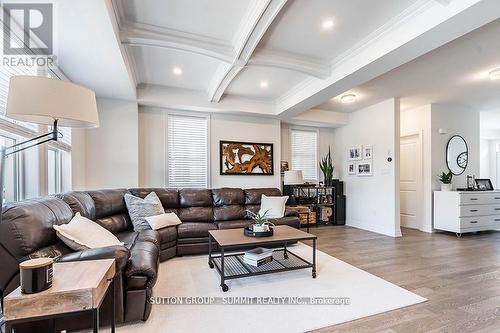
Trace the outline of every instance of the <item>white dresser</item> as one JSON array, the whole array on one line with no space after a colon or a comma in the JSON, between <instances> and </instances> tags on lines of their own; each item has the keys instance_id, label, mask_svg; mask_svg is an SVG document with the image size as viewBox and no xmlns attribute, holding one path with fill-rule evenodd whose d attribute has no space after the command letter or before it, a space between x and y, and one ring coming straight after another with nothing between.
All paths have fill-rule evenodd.
<instances>
[{"instance_id":1,"label":"white dresser","mask_svg":"<svg viewBox=\"0 0 500 333\"><path fill-rule=\"evenodd\" d=\"M459 237L462 233L489 230L500 230L500 191L487 191L483 192L477 191L472 192L444 191L434 191L434 229L446 231L455 232Z\"/></svg>"}]
</instances>

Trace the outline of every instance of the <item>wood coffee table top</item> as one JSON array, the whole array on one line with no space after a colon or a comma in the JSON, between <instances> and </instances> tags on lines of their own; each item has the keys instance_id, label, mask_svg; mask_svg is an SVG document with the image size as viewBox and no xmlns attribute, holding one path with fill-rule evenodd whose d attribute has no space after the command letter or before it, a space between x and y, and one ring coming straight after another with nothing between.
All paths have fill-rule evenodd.
<instances>
[{"instance_id":1,"label":"wood coffee table top","mask_svg":"<svg viewBox=\"0 0 500 333\"><path fill-rule=\"evenodd\" d=\"M259 245L269 243L276 243L289 241L293 241L313 239L317 239L317 236L289 226L275 226L273 236L265 237L254 237L244 236L244 228L219 230L209 230L210 234L220 246L229 246L252 245Z\"/></svg>"},{"instance_id":2,"label":"wood coffee table top","mask_svg":"<svg viewBox=\"0 0 500 333\"><path fill-rule=\"evenodd\" d=\"M44 291L33 294L22 294L19 287L4 298L4 318L7 320L13 320L73 312L97 308L101 302L105 295L111 280L115 274L115 259L103 259L97 260L57 263L53 263L53 283L52 287Z\"/></svg>"}]
</instances>

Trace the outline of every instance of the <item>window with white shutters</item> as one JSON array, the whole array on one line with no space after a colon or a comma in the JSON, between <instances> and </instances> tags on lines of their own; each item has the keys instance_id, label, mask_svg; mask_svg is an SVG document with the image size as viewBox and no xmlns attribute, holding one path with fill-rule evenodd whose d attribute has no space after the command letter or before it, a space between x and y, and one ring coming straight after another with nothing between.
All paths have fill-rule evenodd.
<instances>
[{"instance_id":1,"label":"window with white shutters","mask_svg":"<svg viewBox=\"0 0 500 333\"><path fill-rule=\"evenodd\" d=\"M318 143L317 132L308 130L291 129L291 169L296 170L301 170L305 181L310 182L317 183L318 179Z\"/></svg>"},{"instance_id":2,"label":"window with white shutters","mask_svg":"<svg viewBox=\"0 0 500 333\"><path fill-rule=\"evenodd\" d=\"M167 117L167 186L173 188L208 188L208 117L201 117L170 114Z\"/></svg>"}]
</instances>

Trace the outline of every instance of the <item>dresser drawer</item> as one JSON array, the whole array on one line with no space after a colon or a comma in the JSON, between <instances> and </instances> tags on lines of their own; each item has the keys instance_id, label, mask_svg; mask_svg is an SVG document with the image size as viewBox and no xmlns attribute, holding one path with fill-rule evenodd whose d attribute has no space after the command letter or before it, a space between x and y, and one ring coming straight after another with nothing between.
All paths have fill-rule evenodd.
<instances>
[{"instance_id":1,"label":"dresser drawer","mask_svg":"<svg viewBox=\"0 0 500 333\"><path fill-rule=\"evenodd\" d=\"M462 205L473 204L493 204L497 203L500 204L500 192L486 193L482 192L484 193L461 193L460 196L460 204Z\"/></svg>"},{"instance_id":2,"label":"dresser drawer","mask_svg":"<svg viewBox=\"0 0 500 333\"><path fill-rule=\"evenodd\" d=\"M460 217L476 216L489 215L500 215L500 202L499 204L489 205L488 204L482 205L468 205L460 206Z\"/></svg>"},{"instance_id":3,"label":"dresser drawer","mask_svg":"<svg viewBox=\"0 0 500 333\"><path fill-rule=\"evenodd\" d=\"M460 218L460 227L463 229L472 228L489 227L493 227L497 226L500 227L500 215L496 215L494 216L486 216L468 217L464 217Z\"/></svg>"}]
</instances>

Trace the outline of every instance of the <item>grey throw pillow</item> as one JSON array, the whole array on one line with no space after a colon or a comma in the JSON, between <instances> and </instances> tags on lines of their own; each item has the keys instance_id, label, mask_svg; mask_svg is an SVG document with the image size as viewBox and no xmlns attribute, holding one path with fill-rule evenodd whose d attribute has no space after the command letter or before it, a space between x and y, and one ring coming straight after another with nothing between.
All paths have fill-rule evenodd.
<instances>
[{"instance_id":1,"label":"grey throw pillow","mask_svg":"<svg viewBox=\"0 0 500 333\"><path fill-rule=\"evenodd\" d=\"M134 227L134 231L151 230L149 223L144 219L147 217L164 214L164 210L160 200L155 192L151 192L143 199L129 194L125 194L125 201L132 223Z\"/></svg>"}]
</instances>

